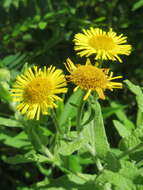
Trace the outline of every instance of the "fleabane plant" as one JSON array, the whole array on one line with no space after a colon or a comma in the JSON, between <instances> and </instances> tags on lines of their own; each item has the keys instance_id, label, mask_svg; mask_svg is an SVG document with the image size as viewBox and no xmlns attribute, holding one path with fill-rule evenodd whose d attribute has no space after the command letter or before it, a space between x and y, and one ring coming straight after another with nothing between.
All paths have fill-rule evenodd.
<instances>
[{"instance_id":1,"label":"fleabane plant","mask_svg":"<svg viewBox=\"0 0 143 190\"><path fill-rule=\"evenodd\" d=\"M25 127L23 132L31 144L28 154L27 152L22 159L22 163L30 161L37 162L40 170L50 178L52 175L47 172L47 168L51 167L51 174L54 167L62 172L62 177L64 184L60 178L55 182L58 186L65 190L72 188L76 190L84 189L107 190L139 190L143 189L143 184L135 179L142 179L141 171L135 162L130 162L131 159L130 154L139 149L140 151L142 146L141 133L143 130L142 124L140 119L143 112L142 106L139 105L143 98L142 90L128 81L126 83L136 96L139 109L137 124L138 129L121 111L120 107L115 109L116 102L112 102L108 114L115 113L121 121L114 121L115 127L121 137L120 148L112 149L107 137L102 114L104 111L99 103L107 98L106 91L123 90L123 76L114 75L110 68L106 68L103 60L110 61L122 62L120 55L130 55L132 47L127 42L127 37L122 34L118 35L110 27L109 31L105 31L99 28L91 28L89 29L83 29L82 33L75 34L73 41L76 53L81 57L85 57L85 63L81 64L74 63L69 57L65 61L65 73L60 69L53 66L41 68L34 66L27 69L21 74L17 76L16 80L12 88L11 93L13 100L17 102L16 108L19 113L24 115L22 123ZM43 180L41 184L47 185L42 187L38 182L39 189L45 187L48 189L52 188L57 189L54 184ZM92 173L85 171L89 163L93 166ZM17 163L21 157L17 156L9 160ZM133 147L132 138L138 138ZM69 90L71 82L75 87ZM41 163L45 163L46 167L42 166ZM138 166L143 165L141 161ZM31 147L34 149L31 154ZM67 98L68 94L71 97ZM68 180L68 186L66 183ZM64 99L63 94L66 98Z\"/></svg>"}]
</instances>

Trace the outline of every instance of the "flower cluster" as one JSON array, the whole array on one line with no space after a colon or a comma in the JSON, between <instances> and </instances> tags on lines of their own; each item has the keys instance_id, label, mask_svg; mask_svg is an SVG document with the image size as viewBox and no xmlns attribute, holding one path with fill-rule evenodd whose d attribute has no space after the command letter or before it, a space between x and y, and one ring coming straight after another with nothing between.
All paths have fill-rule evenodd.
<instances>
[{"instance_id":1,"label":"flower cluster","mask_svg":"<svg viewBox=\"0 0 143 190\"><path fill-rule=\"evenodd\" d=\"M127 37L123 36L123 34L117 36L117 34L110 28L108 32L102 30L98 28L92 28L85 30L84 28L83 33L79 33L75 35L74 40L75 46L74 48L78 55L87 57L86 63L85 65L77 64L76 65L68 58L65 64L67 70L69 71L70 75L65 76L61 70L51 66L48 68L44 67L44 69L42 70L36 66L29 68L24 73L17 77L14 85L12 91L12 95L15 101L20 102L17 106L17 110L24 114L29 119L35 119L39 120L41 114L46 115L48 114L48 108L56 108L56 101L58 100L62 101L62 98L59 97L59 94L67 92L67 84L66 80L75 84L76 86L74 90L75 91L79 88L83 89L86 93L83 100L86 100L92 91L96 91L100 99L105 99L105 95L104 92L106 89L113 90L113 88L122 88L122 83L112 81L116 79L122 78L122 76L116 76L115 78L109 68L101 68L100 63L104 60L109 60L123 62L119 56L120 55L129 55L131 51L131 45L124 44L127 42ZM91 55L94 56L97 61L96 66L91 64L90 57Z\"/></svg>"}]
</instances>

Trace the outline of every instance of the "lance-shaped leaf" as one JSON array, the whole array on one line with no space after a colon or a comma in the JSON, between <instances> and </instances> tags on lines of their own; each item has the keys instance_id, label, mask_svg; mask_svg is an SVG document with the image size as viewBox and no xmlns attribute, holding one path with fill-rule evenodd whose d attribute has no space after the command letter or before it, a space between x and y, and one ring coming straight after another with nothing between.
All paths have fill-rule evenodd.
<instances>
[{"instance_id":1,"label":"lance-shaped leaf","mask_svg":"<svg viewBox=\"0 0 143 190\"><path fill-rule=\"evenodd\" d=\"M93 119L88 122L83 128L82 134L88 143L88 144L84 145L90 150L91 153L95 155L96 154L101 158L105 158L106 155L110 148L109 147L109 146L105 130L104 125L103 119L101 111L101 109L100 105L97 100L94 100L91 104L92 108L94 111L94 115ZM93 112L92 113L93 115Z\"/></svg>"}]
</instances>

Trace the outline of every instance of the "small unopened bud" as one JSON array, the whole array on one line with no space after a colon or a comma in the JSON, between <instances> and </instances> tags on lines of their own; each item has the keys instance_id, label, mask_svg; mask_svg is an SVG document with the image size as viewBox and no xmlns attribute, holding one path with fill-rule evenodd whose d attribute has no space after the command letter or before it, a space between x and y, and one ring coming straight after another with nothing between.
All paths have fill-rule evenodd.
<instances>
[{"instance_id":1,"label":"small unopened bud","mask_svg":"<svg viewBox=\"0 0 143 190\"><path fill-rule=\"evenodd\" d=\"M8 69L4 68L0 68L0 81L9 81L10 79L10 71Z\"/></svg>"}]
</instances>

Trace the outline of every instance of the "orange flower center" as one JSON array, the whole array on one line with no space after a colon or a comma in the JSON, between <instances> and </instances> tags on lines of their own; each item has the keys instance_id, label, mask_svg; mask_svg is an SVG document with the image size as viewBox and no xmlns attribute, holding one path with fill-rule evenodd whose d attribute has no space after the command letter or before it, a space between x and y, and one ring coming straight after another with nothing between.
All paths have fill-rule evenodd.
<instances>
[{"instance_id":1,"label":"orange flower center","mask_svg":"<svg viewBox=\"0 0 143 190\"><path fill-rule=\"evenodd\" d=\"M106 76L102 70L98 68L94 67L96 66L87 65L83 65L85 66L80 65L76 70L71 73L72 74L68 76L69 80L76 84L78 86L84 89L96 89L97 87L102 88L106 88L108 81Z\"/></svg>"},{"instance_id":2,"label":"orange flower center","mask_svg":"<svg viewBox=\"0 0 143 190\"><path fill-rule=\"evenodd\" d=\"M24 92L24 98L25 98L27 102L32 103L43 103L47 101L49 97L49 94L51 94L52 88L52 86L51 81L50 81L45 77L38 77L36 78L27 85Z\"/></svg>"}]
</instances>

